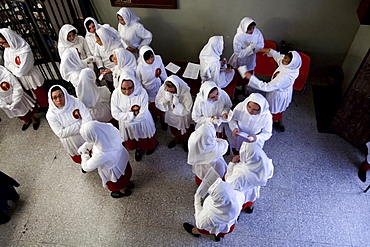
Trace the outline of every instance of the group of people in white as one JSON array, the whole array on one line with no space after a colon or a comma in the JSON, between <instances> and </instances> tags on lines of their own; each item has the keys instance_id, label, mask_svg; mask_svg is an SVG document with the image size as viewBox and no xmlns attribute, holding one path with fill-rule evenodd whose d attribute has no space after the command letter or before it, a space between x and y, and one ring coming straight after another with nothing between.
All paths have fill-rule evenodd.
<instances>
[{"instance_id":1,"label":"group of people in white","mask_svg":"<svg viewBox=\"0 0 370 247\"><path fill-rule=\"evenodd\" d=\"M155 136L156 130L155 122L159 119L163 130L169 127L174 139L167 145L170 150L180 143L188 154L187 164L191 164L197 186L201 185L210 169L214 170L219 176L209 188L205 199L198 190L195 196L195 226L188 223L183 224L186 231L199 238L200 234L214 234L217 242L226 234L232 232L241 211L253 212L253 202L259 197L259 190L273 174L273 164L263 150L264 143L272 136L273 118L278 122L291 100L293 83L299 72L301 61L299 54L293 50L284 56L274 50L263 48L263 36L252 19L247 17L241 20L234 39L234 52L229 61L221 59L224 43L222 36L212 36L199 54L202 84L194 101L187 83L176 75L167 75L161 56L155 54L150 45L153 35L140 23L138 18L129 8L122 8L117 12L118 30L107 24L101 25L92 17L85 18L86 37L79 36L76 28L69 24L62 25L59 34L58 49L61 60L60 71L63 78L74 86L77 97L71 96L62 85L53 85L47 93L43 86L43 79L33 62L32 52L27 42L11 29L6 28L0 29L0 45L4 47L5 67L0 66L0 106L9 117L18 117L24 121L23 131L32 123L36 130L40 121L33 116L38 107L48 107L46 118L53 132L57 135L74 162L80 163L83 173L97 169L104 187L111 191L111 197L118 198L130 195L134 185L130 180L132 171L127 150L135 150L135 159L138 163L144 156L153 154L159 144ZM278 65L270 82L263 82L253 75L253 70L256 65L255 58L258 51L274 58ZM235 85L247 85L266 93L266 97L259 93L253 93L233 108L232 99ZM230 153L230 148L235 156L228 165L222 156ZM236 68L244 67L245 73L241 75ZM226 133L227 125L231 131L229 141ZM33 91L32 95L25 93L23 89Z\"/></svg>"}]
</instances>

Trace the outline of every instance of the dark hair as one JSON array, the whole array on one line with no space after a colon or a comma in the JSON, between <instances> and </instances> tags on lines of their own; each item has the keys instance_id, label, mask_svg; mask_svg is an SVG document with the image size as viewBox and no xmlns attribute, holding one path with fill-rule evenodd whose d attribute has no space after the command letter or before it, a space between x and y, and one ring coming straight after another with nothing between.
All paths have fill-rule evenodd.
<instances>
[{"instance_id":1,"label":"dark hair","mask_svg":"<svg viewBox=\"0 0 370 247\"><path fill-rule=\"evenodd\" d=\"M50 98L52 94L52 93L59 90L64 94L62 89L58 86L56 86L52 88L50 92Z\"/></svg>"},{"instance_id":2,"label":"dark hair","mask_svg":"<svg viewBox=\"0 0 370 247\"><path fill-rule=\"evenodd\" d=\"M175 93L177 93L177 89L175 85L170 81L165 81L165 85L169 88L174 88L175 89Z\"/></svg>"},{"instance_id":3,"label":"dark hair","mask_svg":"<svg viewBox=\"0 0 370 247\"><path fill-rule=\"evenodd\" d=\"M91 23L95 23L91 20L92 19L88 20L85 24L86 29L89 30L89 27Z\"/></svg>"},{"instance_id":4,"label":"dark hair","mask_svg":"<svg viewBox=\"0 0 370 247\"><path fill-rule=\"evenodd\" d=\"M112 60L114 54L111 54L109 57L109 61L113 62L113 58Z\"/></svg>"},{"instance_id":5,"label":"dark hair","mask_svg":"<svg viewBox=\"0 0 370 247\"><path fill-rule=\"evenodd\" d=\"M247 30L251 30L251 29L257 25L255 24L257 23L253 22L249 24L247 28Z\"/></svg>"},{"instance_id":6,"label":"dark hair","mask_svg":"<svg viewBox=\"0 0 370 247\"><path fill-rule=\"evenodd\" d=\"M150 59L151 56L154 55L152 51L150 50L146 51L143 55L143 57L145 61Z\"/></svg>"},{"instance_id":7,"label":"dark hair","mask_svg":"<svg viewBox=\"0 0 370 247\"><path fill-rule=\"evenodd\" d=\"M291 52L289 52L285 55L288 56L290 59L290 63L293 59L293 53Z\"/></svg>"},{"instance_id":8,"label":"dark hair","mask_svg":"<svg viewBox=\"0 0 370 247\"><path fill-rule=\"evenodd\" d=\"M96 33L95 32L95 36L100 38L98 34Z\"/></svg>"},{"instance_id":9,"label":"dark hair","mask_svg":"<svg viewBox=\"0 0 370 247\"><path fill-rule=\"evenodd\" d=\"M69 33L74 33L72 34L77 35L76 29L71 30L70 32L68 32L67 36Z\"/></svg>"},{"instance_id":10,"label":"dark hair","mask_svg":"<svg viewBox=\"0 0 370 247\"><path fill-rule=\"evenodd\" d=\"M6 43L7 41L5 37L4 37L2 33L0 33L0 38L2 38Z\"/></svg>"},{"instance_id":11,"label":"dark hair","mask_svg":"<svg viewBox=\"0 0 370 247\"><path fill-rule=\"evenodd\" d=\"M217 90L219 89L217 87L213 87L210 91L208 95L209 97L209 94L213 93L216 89Z\"/></svg>"}]
</instances>

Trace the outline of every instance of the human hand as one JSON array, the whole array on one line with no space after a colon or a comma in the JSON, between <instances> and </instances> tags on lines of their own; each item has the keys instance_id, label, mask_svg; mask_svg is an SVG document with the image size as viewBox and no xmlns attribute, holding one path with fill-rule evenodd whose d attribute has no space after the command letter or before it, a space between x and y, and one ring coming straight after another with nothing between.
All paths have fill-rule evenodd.
<instances>
[{"instance_id":1,"label":"human hand","mask_svg":"<svg viewBox=\"0 0 370 247\"><path fill-rule=\"evenodd\" d=\"M244 72L246 73L244 74L246 79L248 79L249 80L253 74L252 73L247 71L248 72Z\"/></svg>"},{"instance_id":2,"label":"human hand","mask_svg":"<svg viewBox=\"0 0 370 247\"><path fill-rule=\"evenodd\" d=\"M256 47L256 43L254 42L250 42L249 46L253 51Z\"/></svg>"},{"instance_id":3,"label":"human hand","mask_svg":"<svg viewBox=\"0 0 370 247\"><path fill-rule=\"evenodd\" d=\"M179 98L177 96L173 95L173 103L174 105L178 105L179 103Z\"/></svg>"},{"instance_id":4,"label":"human hand","mask_svg":"<svg viewBox=\"0 0 370 247\"><path fill-rule=\"evenodd\" d=\"M266 56L269 52L270 52L271 48L263 48L258 51L262 53L262 55Z\"/></svg>"},{"instance_id":5,"label":"human hand","mask_svg":"<svg viewBox=\"0 0 370 247\"><path fill-rule=\"evenodd\" d=\"M257 139L256 135L249 135L248 138L247 137L249 143L252 143L256 141Z\"/></svg>"},{"instance_id":6,"label":"human hand","mask_svg":"<svg viewBox=\"0 0 370 247\"><path fill-rule=\"evenodd\" d=\"M173 97L173 94L167 91L165 91L164 97L166 101L171 101Z\"/></svg>"},{"instance_id":7,"label":"human hand","mask_svg":"<svg viewBox=\"0 0 370 247\"><path fill-rule=\"evenodd\" d=\"M226 119L228 119L228 113L224 113L223 115L222 113L222 117Z\"/></svg>"},{"instance_id":8,"label":"human hand","mask_svg":"<svg viewBox=\"0 0 370 247\"><path fill-rule=\"evenodd\" d=\"M231 162L234 163L238 163L240 160L240 155L235 156L233 157Z\"/></svg>"},{"instance_id":9,"label":"human hand","mask_svg":"<svg viewBox=\"0 0 370 247\"><path fill-rule=\"evenodd\" d=\"M232 131L232 135L234 136L238 136L239 130L240 129L236 128Z\"/></svg>"},{"instance_id":10,"label":"human hand","mask_svg":"<svg viewBox=\"0 0 370 247\"><path fill-rule=\"evenodd\" d=\"M216 120L220 119L216 116L213 116L211 120L212 124L216 124L219 122Z\"/></svg>"}]
</instances>

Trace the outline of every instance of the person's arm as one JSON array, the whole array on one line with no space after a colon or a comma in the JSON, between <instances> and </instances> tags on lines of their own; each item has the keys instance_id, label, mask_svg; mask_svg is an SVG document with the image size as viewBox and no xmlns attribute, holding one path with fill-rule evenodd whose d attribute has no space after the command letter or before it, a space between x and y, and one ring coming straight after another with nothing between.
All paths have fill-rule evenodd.
<instances>
[{"instance_id":1,"label":"person's arm","mask_svg":"<svg viewBox=\"0 0 370 247\"><path fill-rule=\"evenodd\" d=\"M190 92L187 92L183 97L181 103L180 101L178 97L179 96L174 95L172 102L174 107L173 109L173 113L178 116L186 116L190 114L191 112L192 102L193 104Z\"/></svg>"},{"instance_id":2,"label":"person's arm","mask_svg":"<svg viewBox=\"0 0 370 247\"><path fill-rule=\"evenodd\" d=\"M267 123L265 125L261 130L261 132L257 135L256 136L256 142L257 140L261 140L265 141L269 139L272 135L272 123L273 125L272 118L270 117L267 118Z\"/></svg>"},{"instance_id":3,"label":"person's arm","mask_svg":"<svg viewBox=\"0 0 370 247\"><path fill-rule=\"evenodd\" d=\"M137 36L141 38L143 40L140 43L138 48L136 49L140 49L142 46L147 45L149 46L152 40L152 33L146 29L145 29L143 25L139 25L139 26L136 30L136 32Z\"/></svg>"},{"instance_id":4,"label":"person's arm","mask_svg":"<svg viewBox=\"0 0 370 247\"><path fill-rule=\"evenodd\" d=\"M290 87L291 82L288 77L289 76L277 76L269 82L265 82L261 80L259 80L256 76L252 75L251 75L249 79L248 87L249 86L253 88L265 92L270 92L275 91L282 88L287 88L289 85Z\"/></svg>"},{"instance_id":5,"label":"person's arm","mask_svg":"<svg viewBox=\"0 0 370 247\"><path fill-rule=\"evenodd\" d=\"M244 42L236 36L234 39L234 44L233 42L234 49L234 53L237 54L238 54L238 58L242 58L247 57L255 53L254 48L255 50L255 44L253 43L251 43L246 46Z\"/></svg>"},{"instance_id":6,"label":"person's arm","mask_svg":"<svg viewBox=\"0 0 370 247\"><path fill-rule=\"evenodd\" d=\"M201 103L199 98L196 98L195 101L191 116L192 116L193 121L199 124L208 123L206 122L212 123L213 118L211 117L205 117L202 113L201 108L202 110L201 105L203 103Z\"/></svg>"},{"instance_id":7,"label":"person's arm","mask_svg":"<svg viewBox=\"0 0 370 247\"><path fill-rule=\"evenodd\" d=\"M20 64L12 67L15 69L11 71L15 76L20 77L22 77L28 74L31 69L33 68L34 60L33 55L31 51L27 52L20 55L16 57L19 57Z\"/></svg>"},{"instance_id":8,"label":"person's arm","mask_svg":"<svg viewBox=\"0 0 370 247\"><path fill-rule=\"evenodd\" d=\"M85 123L89 121L92 121L92 118L88 110L84 104L83 104L81 100L77 99L77 104L79 109L80 115L82 119L82 123Z\"/></svg>"},{"instance_id":9,"label":"person's arm","mask_svg":"<svg viewBox=\"0 0 370 247\"><path fill-rule=\"evenodd\" d=\"M166 99L165 94L164 86L161 86L160 89L159 89L155 99L155 104L158 109L164 112L165 112L169 111L170 107L170 101ZM170 96L172 96L171 94Z\"/></svg>"},{"instance_id":10,"label":"person's arm","mask_svg":"<svg viewBox=\"0 0 370 247\"><path fill-rule=\"evenodd\" d=\"M114 91L111 100L111 111L113 118L114 118L119 121L128 122L129 122L133 121L135 117L133 112L129 111L123 111L119 108L119 104L118 99Z\"/></svg>"},{"instance_id":11,"label":"person's arm","mask_svg":"<svg viewBox=\"0 0 370 247\"><path fill-rule=\"evenodd\" d=\"M259 37L257 37L257 41L255 49L255 53L259 52L263 47L264 49L264 38L261 32L257 29L255 29L254 34L255 34ZM257 31L259 32L256 32Z\"/></svg>"},{"instance_id":12,"label":"person's arm","mask_svg":"<svg viewBox=\"0 0 370 247\"><path fill-rule=\"evenodd\" d=\"M81 155L81 166L82 170L86 172L90 172L105 164L105 162L103 158L100 156L102 156L101 152L93 152L92 156L86 153Z\"/></svg>"},{"instance_id":13,"label":"person's arm","mask_svg":"<svg viewBox=\"0 0 370 247\"><path fill-rule=\"evenodd\" d=\"M11 75L8 75L6 78L9 83L11 82L13 89L12 100L12 104L11 102L10 108L12 108L13 109L15 105L21 101L22 97L24 92L22 87L21 85L15 77Z\"/></svg>"},{"instance_id":14,"label":"person's arm","mask_svg":"<svg viewBox=\"0 0 370 247\"><path fill-rule=\"evenodd\" d=\"M51 128L56 135L60 138L66 138L70 136L75 134L79 134L81 123L81 121L77 121L73 123L66 127L63 127L56 117L55 115L48 115L47 113L47 119Z\"/></svg>"}]
</instances>

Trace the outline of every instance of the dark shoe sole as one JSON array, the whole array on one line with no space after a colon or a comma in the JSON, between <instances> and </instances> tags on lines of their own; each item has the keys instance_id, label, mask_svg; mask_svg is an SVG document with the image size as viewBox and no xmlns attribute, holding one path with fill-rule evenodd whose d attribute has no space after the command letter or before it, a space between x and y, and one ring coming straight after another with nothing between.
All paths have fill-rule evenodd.
<instances>
[{"instance_id":1,"label":"dark shoe sole","mask_svg":"<svg viewBox=\"0 0 370 247\"><path fill-rule=\"evenodd\" d=\"M31 120L28 124L24 124L21 129L23 131L25 131L27 128L28 130L28 128L31 124Z\"/></svg>"},{"instance_id":2,"label":"dark shoe sole","mask_svg":"<svg viewBox=\"0 0 370 247\"><path fill-rule=\"evenodd\" d=\"M135 151L135 161L137 162L141 161L143 155L143 151L138 149Z\"/></svg>"},{"instance_id":3,"label":"dark shoe sole","mask_svg":"<svg viewBox=\"0 0 370 247\"><path fill-rule=\"evenodd\" d=\"M167 147L170 149L174 148L177 144L174 140L170 142Z\"/></svg>"},{"instance_id":4,"label":"dark shoe sole","mask_svg":"<svg viewBox=\"0 0 370 247\"><path fill-rule=\"evenodd\" d=\"M192 228L193 230L194 226L186 222L182 224L184 225L183 226L185 230L185 231L197 238L200 237L200 234L193 234L192 232Z\"/></svg>"},{"instance_id":5,"label":"dark shoe sole","mask_svg":"<svg viewBox=\"0 0 370 247\"><path fill-rule=\"evenodd\" d=\"M119 191L113 191L115 192L111 192L111 197L116 198L126 197L131 195L131 192L129 191L125 191L127 192L123 193Z\"/></svg>"}]
</instances>

